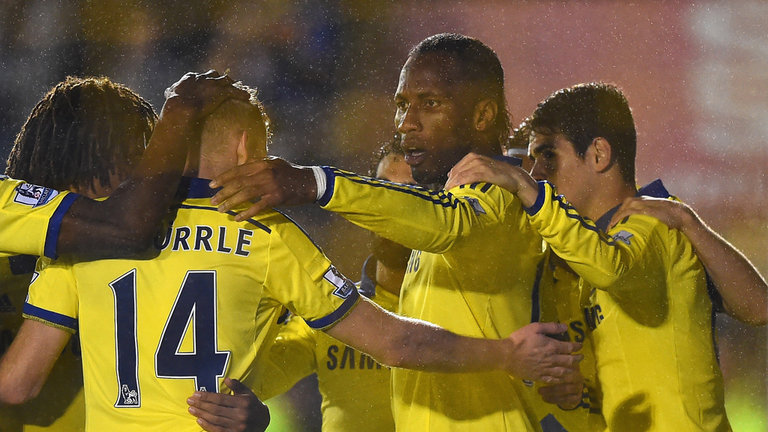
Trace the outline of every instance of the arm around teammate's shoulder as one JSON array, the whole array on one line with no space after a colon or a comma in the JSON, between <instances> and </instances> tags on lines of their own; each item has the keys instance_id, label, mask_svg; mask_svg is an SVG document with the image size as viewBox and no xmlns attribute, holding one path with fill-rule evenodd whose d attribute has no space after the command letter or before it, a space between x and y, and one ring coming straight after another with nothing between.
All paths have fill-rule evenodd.
<instances>
[{"instance_id":1,"label":"arm around teammate's shoulder","mask_svg":"<svg viewBox=\"0 0 768 432\"><path fill-rule=\"evenodd\" d=\"M646 197L635 197L626 199L612 219L612 224L617 222L632 214L642 214L656 218L671 228L680 230L690 241L721 296L726 312L733 317L743 322L754 325L765 325L768 321L768 284L747 257L705 223L691 207L681 202L665 199Z\"/></svg>"}]
</instances>

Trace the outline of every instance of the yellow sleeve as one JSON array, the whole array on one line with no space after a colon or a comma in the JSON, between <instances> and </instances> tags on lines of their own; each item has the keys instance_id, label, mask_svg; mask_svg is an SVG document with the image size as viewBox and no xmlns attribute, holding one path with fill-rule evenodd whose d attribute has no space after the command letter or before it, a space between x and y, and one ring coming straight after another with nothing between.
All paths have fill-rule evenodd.
<instances>
[{"instance_id":1,"label":"yellow sleeve","mask_svg":"<svg viewBox=\"0 0 768 432\"><path fill-rule=\"evenodd\" d=\"M598 228L590 219L580 216L562 195L557 195L555 189L547 182L539 182L539 192L537 202L527 210L531 224L559 256L566 261L573 270L593 286L605 290L626 274L643 260L650 236L658 222L655 218L635 214L606 233Z\"/></svg>"},{"instance_id":2,"label":"yellow sleeve","mask_svg":"<svg viewBox=\"0 0 768 432\"><path fill-rule=\"evenodd\" d=\"M40 258L30 284L29 291L23 310L23 318L36 320L72 333L77 332L78 303L77 286L70 266L61 261L52 261L46 258Z\"/></svg>"},{"instance_id":3,"label":"yellow sleeve","mask_svg":"<svg viewBox=\"0 0 768 432\"><path fill-rule=\"evenodd\" d=\"M484 224L496 224L502 222L510 205L520 205L516 197L497 186L485 183L458 186L450 191L432 191L416 186L394 183L362 176L349 172L330 167L323 167L327 186L324 194L318 202L323 208L337 213L353 223L409 248L434 253L444 253L458 241L471 235L472 230Z\"/></svg>"},{"instance_id":4,"label":"yellow sleeve","mask_svg":"<svg viewBox=\"0 0 768 432\"><path fill-rule=\"evenodd\" d=\"M316 371L315 347L316 343L316 331L308 327L304 320L297 316L293 316L284 324L280 325L280 331L269 349L269 355L263 360L265 365L260 367L260 377L254 384L254 392L264 400L280 395L290 389L300 380Z\"/></svg>"},{"instance_id":5,"label":"yellow sleeve","mask_svg":"<svg viewBox=\"0 0 768 432\"><path fill-rule=\"evenodd\" d=\"M268 264L265 280L265 289L269 296L285 306L294 313L304 318L310 327L316 329L324 329L332 326L346 315L359 300L359 295L353 283L339 272L322 252L296 224L286 218L284 222L273 226L270 238Z\"/></svg>"},{"instance_id":6,"label":"yellow sleeve","mask_svg":"<svg viewBox=\"0 0 768 432\"><path fill-rule=\"evenodd\" d=\"M2 238L0 242L0 251L9 254L23 254L56 258L56 249L61 222L65 214L78 195L66 192L61 192L48 188L34 185L0 176L0 234Z\"/></svg>"}]
</instances>

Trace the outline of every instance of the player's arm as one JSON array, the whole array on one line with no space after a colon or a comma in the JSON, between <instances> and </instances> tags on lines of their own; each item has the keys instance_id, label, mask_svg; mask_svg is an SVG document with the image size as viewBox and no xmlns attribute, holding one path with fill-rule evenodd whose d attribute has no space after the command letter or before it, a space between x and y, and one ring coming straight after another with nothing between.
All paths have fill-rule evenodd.
<instances>
[{"instance_id":1,"label":"player's arm","mask_svg":"<svg viewBox=\"0 0 768 432\"><path fill-rule=\"evenodd\" d=\"M223 212L240 203L252 199L257 201L247 210L239 214L237 219L245 219L250 215L269 207L286 204L318 203L325 209L339 214L354 223L379 235L409 248L438 253L446 251L459 239L467 235L481 223L497 222L505 206L515 198L508 194L491 198L486 193L490 185L469 187L453 194L442 191L431 191L417 186L392 183L329 167L298 167L279 159L255 161L240 166L217 177L211 185L223 187L212 200ZM478 211L483 213L482 221L478 216Z\"/></svg>"},{"instance_id":2,"label":"player's arm","mask_svg":"<svg viewBox=\"0 0 768 432\"><path fill-rule=\"evenodd\" d=\"M645 224L623 224L615 229L614 237L610 236L595 226L591 220L582 217L561 195L557 195L552 185L547 182L537 182L526 172L520 168L507 164L500 163L482 155L470 154L461 160L451 171L448 186L475 181L487 181L501 186L517 195L529 216L530 223L559 256L566 261L575 272L597 288L607 288L611 286L639 262L648 239L650 227ZM628 238L632 241L621 241Z\"/></svg>"},{"instance_id":3,"label":"player's arm","mask_svg":"<svg viewBox=\"0 0 768 432\"><path fill-rule=\"evenodd\" d=\"M69 332L32 320L25 320L5 355L0 360L0 402L4 404L21 404L37 396L46 380L55 362L66 345L71 335Z\"/></svg>"},{"instance_id":4,"label":"player's arm","mask_svg":"<svg viewBox=\"0 0 768 432\"><path fill-rule=\"evenodd\" d=\"M460 336L433 324L392 314L365 298L361 299L345 317L327 330L329 335L373 357L379 362L392 367L415 369L437 372L475 372L503 370L515 377L551 383L563 382L578 369L579 356L570 354L580 349L580 344L556 340L548 335L566 331L566 325L555 323L533 323L516 331L506 339L485 339Z\"/></svg>"},{"instance_id":5,"label":"player's arm","mask_svg":"<svg viewBox=\"0 0 768 432\"><path fill-rule=\"evenodd\" d=\"M626 200L612 218L612 226L631 214L642 214L657 218L671 228L679 230L687 236L716 286L723 300L723 304L728 314L741 321L754 325L763 325L768 323L768 284L747 257L707 225L692 208L682 202L650 197L633 197Z\"/></svg>"},{"instance_id":6,"label":"player's arm","mask_svg":"<svg viewBox=\"0 0 768 432\"><path fill-rule=\"evenodd\" d=\"M56 250L61 254L73 254L89 258L123 256L142 251L150 246L160 221L165 214L178 185L185 162L188 148L196 142L195 133L198 121L217 107L220 103L229 98L248 99L248 93L233 86L230 78L213 71L203 74L188 73L170 88L158 122L143 156L130 178L114 191L109 198L103 201L94 201L81 197L77 198L62 218Z\"/></svg>"},{"instance_id":7,"label":"player's arm","mask_svg":"<svg viewBox=\"0 0 768 432\"><path fill-rule=\"evenodd\" d=\"M237 380L226 378L223 383L233 391L231 395L222 393L204 392L196 392L186 401L190 405L189 412L197 418L197 422L205 431L212 432L244 431L251 432L263 432L270 423L270 415L268 407L260 401L250 389Z\"/></svg>"}]
</instances>

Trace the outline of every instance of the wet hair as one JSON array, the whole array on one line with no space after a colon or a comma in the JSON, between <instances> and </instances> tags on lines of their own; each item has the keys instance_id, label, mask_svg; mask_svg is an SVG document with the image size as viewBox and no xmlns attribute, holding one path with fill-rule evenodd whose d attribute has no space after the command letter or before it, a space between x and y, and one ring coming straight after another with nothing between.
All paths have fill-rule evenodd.
<instances>
[{"instance_id":1,"label":"wet hair","mask_svg":"<svg viewBox=\"0 0 768 432\"><path fill-rule=\"evenodd\" d=\"M367 174L371 177L376 177L377 170L381 161L391 154L395 154L404 157L405 155L401 145L399 134L395 134L394 138L390 141L384 143L373 153Z\"/></svg>"},{"instance_id":2,"label":"wet hair","mask_svg":"<svg viewBox=\"0 0 768 432\"><path fill-rule=\"evenodd\" d=\"M248 102L233 99L225 101L205 119L201 133L201 145L207 148L207 152L215 153L219 145L221 133L230 130L235 126L248 131L248 140L252 150L260 152L267 150L255 147L261 138L266 138L265 144L268 148L271 138L270 119L266 113L263 104L258 98L258 90L236 82L235 86L249 93L250 97ZM264 132L265 136L258 137L256 136ZM201 152L206 153L206 149L201 149Z\"/></svg>"},{"instance_id":3,"label":"wet hair","mask_svg":"<svg viewBox=\"0 0 768 432\"><path fill-rule=\"evenodd\" d=\"M537 134L548 135L561 134L573 144L576 152L583 158L588 148L595 138L602 137L610 143L612 151L612 162L616 162L624 181L633 185L635 180L636 131L631 110L625 97L619 88L611 84L595 82L576 85L557 91L540 103L530 119L531 130Z\"/></svg>"},{"instance_id":4,"label":"wet hair","mask_svg":"<svg viewBox=\"0 0 768 432\"><path fill-rule=\"evenodd\" d=\"M476 87L479 94L478 100L485 98L490 98L496 102L498 110L494 125L494 132L497 136L500 147L506 142L509 136L510 124L510 117L504 91L504 71L496 53L489 47L477 39L460 34L448 33L443 33L428 37L411 49L408 56L413 58L427 54L447 54L457 61L460 71L460 76L455 77L457 81L472 84Z\"/></svg>"},{"instance_id":5,"label":"wet hair","mask_svg":"<svg viewBox=\"0 0 768 432\"><path fill-rule=\"evenodd\" d=\"M7 162L6 174L12 177L58 189L91 190L98 181L103 185L109 184L111 174L126 172L140 160L158 118L150 104L136 93L125 86L111 81L105 77L91 77L79 78L70 76L52 88L34 108L16 138Z\"/></svg>"}]
</instances>

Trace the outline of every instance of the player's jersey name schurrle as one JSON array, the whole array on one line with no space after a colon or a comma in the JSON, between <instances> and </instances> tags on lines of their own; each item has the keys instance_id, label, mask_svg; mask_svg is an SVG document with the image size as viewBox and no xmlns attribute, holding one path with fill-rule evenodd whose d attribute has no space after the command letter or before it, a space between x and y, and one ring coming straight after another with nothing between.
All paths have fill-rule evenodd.
<instances>
[{"instance_id":1,"label":"player's jersey name schurrle","mask_svg":"<svg viewBox=\"0 0 768 432\"><path fill-rule=\"evenodd\" d=\"M204 251L225 254L231 254L246 257L251 253L246 249L252 243L253 230L223 226L197 225L190 226L173 226L169 227L163 239L156 242L156 247L161 250L169 248L173 251Z\"/></svg>"}]
</instances>

